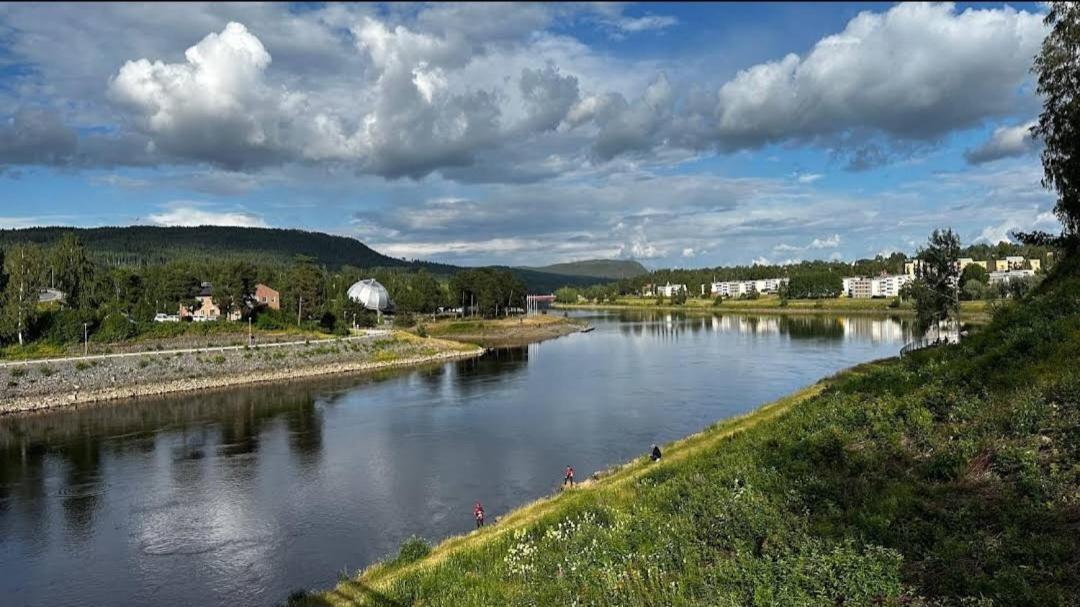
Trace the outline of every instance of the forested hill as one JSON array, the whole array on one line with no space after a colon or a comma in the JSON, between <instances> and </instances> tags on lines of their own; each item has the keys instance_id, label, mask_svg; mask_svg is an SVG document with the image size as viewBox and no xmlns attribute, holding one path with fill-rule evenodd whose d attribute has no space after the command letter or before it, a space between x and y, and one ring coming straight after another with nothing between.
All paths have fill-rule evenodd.
<instances>
[{"instance_id":1,"label":"forested hill","mask_svg":"<svg viewBox=\"0 0 1080 607\"><path fill-rule=\"evenodd\" d=\"M594 259L566 263L562 263L539 267L532 267L527 269L554 274L609 279L620 279L631 278L643 275L649 272L642 264L635 260Z\"/></svg>"},{"instance_id":2,"label":"forested hill","mask_svg":"<svg viewBox=\"0 0 1080 607\"><path fill-rule=\"evenodd\" d=\"M178 260L221 259L244 259L259 263L275 260L289 262L300 256L309 257L332 270L347 265L362 268L390 267L423 268L437 275L451 275L463 269L457 266L415 260L409 261L383 255L353 238L295 229L212 226L187 227L128 226L89 228L61 227L40 227L0 231L0 249L17 242L53 243L64 233L75 233L95 258L105 265L126 267L155 265ZM572 285L580 286L596 282L596 278L558 274L514 267L513 272L525 282L531 292L551 292L562 286Z\"/></svg>"}]
</instances>

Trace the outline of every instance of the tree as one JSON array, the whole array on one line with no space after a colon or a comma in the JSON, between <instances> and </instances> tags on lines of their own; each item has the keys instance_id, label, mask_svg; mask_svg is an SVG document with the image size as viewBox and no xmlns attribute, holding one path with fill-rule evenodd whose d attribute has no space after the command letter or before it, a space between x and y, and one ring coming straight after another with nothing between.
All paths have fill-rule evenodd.
<instances>
[{"instance_id":1,"label":"tree","mask_svg":"<svg viewBox=\"0 0 1080 607\"><path fill-rule=\"evenodd\" d=\"M322 272L311 259L302 259L288 271L287 285L282 294L282 308L296 313L299 320L321 318L324 301L324 278Z\"/></svg>"},{"instance_id":2,"label":"tree","mask_svg":"<svg viewBox=\"0 0 1080 607\"><path fill-rule=\"evenodd\" d=\"M969 301L974 301L983 299L988 291L988 288L986 284L975 279L969 279L963 282L962 293L963 299Z\"/></svg>"},{"instance_id":3,"label":"tree","mask_svg":"<svg viewBox=\"0 0 1080 607\"><path fill-rule=\"evenodd\" d=\"M51 248L48 261L49 269L50 286L58 289L65 293L65 298L69 305L76 308L89 306L94 274L94 265L80 239L73 232L65 232Z\"/></svg>"},{"instance_id":4,"label":"tree","mask_svg":"<svg viewBox=\"0 0 1080 607\"><path fill-rule=\"evenodd\" d=\"M3 260L3 266L7 281L3 294L3 319L6 332L16 335L20 346L24 344L29 330L35 319L39 293L43 283L42 277L43 255L39 245L21 243L10 247Z\"/></svg>"},{"instance_id":5,"label":"tree","mask_svg":"<svg viewBox=\"0 0 1080 607\"><path fill-rule=\"evenodd\" d=\"M226 316L234 310L239 310L242 316L246 315L248 308L247 304L253 295L255 288L257 271L254 265L247 261L233 261L220 267L213 280L214 289L213 298L222 311Z\"/></svg>"},{"instance_id":6,"label":"tree","mask_svg":"<svg viewBox=\"0 0 1080 607\"><path fill-rule=\"evenodd\" d=\"M918 257L922 262L918 267L916 280L912 284L912 294L914 295L918 327L923 331L958 316L958 261L960 245L958 236L951 229L943 230L934 230L928 240L928 246L918 253Z\"/></svg>"},{"instance_id":7,"label":"tree","mask_svg":"<svg viewBox=\"0 0 1080 607\"><path fill-rule=\"evenodd\" d=\"M984 285L988 284L989 280L989 272L980 265L972 263L965 267L960 277L960 284L964 285L973 280Z\"/></svg>"},{"instance_id":8,"label":"tree","mask_svg":"<svg viewBox=\"0 0 1080 607\"><path fill-rule=\"evenodd\" d=\"M1037 93L1043 98L1043 110L1031 132L1043 140L1044 146L1041 156L1044 171L1043 186L1056 190L1058 197L1054 210L1064 227L1064 235L1074 246L1080 233L1080 97L1076 96L1080 87L1080 5L1069 2L1049 2L1049 10L1043 22L1051 28L1034 63L1033 70L1038 76Z\"/></svg>"},{"instance_id":9,"label":"tree","mask_svg":"<svg viewBox=\"0 0 1080 607\"><path fill-rule=\"evenodd\" d=\"M580 292L576 289L569 287L563 287L556 290L554 294L556 302L563 304L572 304L577 303Z\"/></svg>"}]
</instances>

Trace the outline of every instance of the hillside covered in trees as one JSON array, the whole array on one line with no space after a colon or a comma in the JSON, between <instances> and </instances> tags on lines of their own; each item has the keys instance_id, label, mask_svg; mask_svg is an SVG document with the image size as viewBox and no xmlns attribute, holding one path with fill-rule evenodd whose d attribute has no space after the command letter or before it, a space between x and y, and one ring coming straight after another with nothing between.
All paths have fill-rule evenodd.
<instances>
[{"instance_id":1,"label":"hillside covered in trees","mask_svg":"<svg viewBox=\"0 0 1080 607\"><path fill-rule=\"evenodd\" d=\"M220 226L178 227L144 226L87 228L61 227L42 227L0 230L0 250L17 243L54 244L66 233L76 234L94 260L108 267L124 268L153 266L171 262L232 261L293 263L297 258L309 259L331 271L345 267L423 269L444 279L466 268L447 264L395 258L381 254L353 238L297 229L261 228ZM498 267L509 270L525 283L531 293L549 293L562 286L571 285L584 286L596 282L596 278L524 268Z\"/></svg>"},{"instance_id":2,"label":"hillside covered in trees","mask_svg":"<svg viewBox=\"0 0 1080 607\"><path fill-rule=\"evenodd\" d=\"M544 266L527 268L535 271L563 275L610 279L618 279L631 278L649 273L647 269L639 262L635 260L603 259L596 259L554 264Z\"/></svg>"}]
</instances>

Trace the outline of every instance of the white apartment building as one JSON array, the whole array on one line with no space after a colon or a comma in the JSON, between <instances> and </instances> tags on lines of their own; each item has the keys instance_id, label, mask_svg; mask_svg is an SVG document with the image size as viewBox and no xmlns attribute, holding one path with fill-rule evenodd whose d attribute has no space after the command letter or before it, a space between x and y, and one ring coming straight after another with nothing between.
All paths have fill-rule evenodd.
<instances>
[{"instance_id":1,"label":"white apartment building","mask_svg":"<svg viewBox=\"0 0 1080 607\"><path fill-rule=\"evenodd\" d=\"M888 275L868 278L856 277L843 279L845 292L850 293L850 297L857 298L898 297L903 287L915 279L910 275L904 274L902 275Z\"/></svg>"},{"instance_id":2,"label":"white apartment building","mask_svg":"<svg viewBox=\"0 0 1080 607\"><path fill-rule=\"evenodd\" d=\"M989 280L990 284L1001 283L1008 283L1011 279L1018 278L1029 277L1035 275L1035 271L1030 269L1018 269L1014 270L989 272Z\"/></svg>"},{"instance_id":3,"label":"white apartment building","mask_svg":"<svg viewBox=\"0 0 1080 607\"><path fill-rule=\"evenodd\" d=\"M710 291L713 296L732 297L736 297L750 293L753 290L759 293L764 294L776 293L784 285L788 282L788 278L770 278L768 279L761 279L738 281L721 281L712 283Z\"/></svg>"},{"instance_id":4,"label":"white apartment building","mask_svg":"<svg viewBox=\"0 0 1080 607\"><path fill-rule=\"evenodd\" d=\"M674 284L667 283L666 285L656 287L656 294L665 297L670 297L675 294L681 292L686 293L687 289L685 284Z\"/></svg>"}]
</instances>

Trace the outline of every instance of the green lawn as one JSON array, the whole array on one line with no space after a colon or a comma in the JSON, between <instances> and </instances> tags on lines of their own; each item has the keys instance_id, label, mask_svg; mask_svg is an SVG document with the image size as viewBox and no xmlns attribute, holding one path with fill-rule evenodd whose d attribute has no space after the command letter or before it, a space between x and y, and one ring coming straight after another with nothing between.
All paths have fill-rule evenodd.
<instances>
[{"instance_id":1,"label":"green lawn","mask_svg":"<svg viewBox=\"0 0 1080 607\"><path fill-rule=\"evenodd\" d=\"M765 407L744 418L725 422L667 447L661 464L637 460L597 480L515 511L496 525L445 541L430 552L421 541L407 542L400 554L325 593L291 598L296 605L910 605L922 606L1075 605L1080 593L1080 392L1080 263L1061 265L1030 299L1000 310L991 324L961 345L865 365Z\"/></svg>"}]
</instances>

